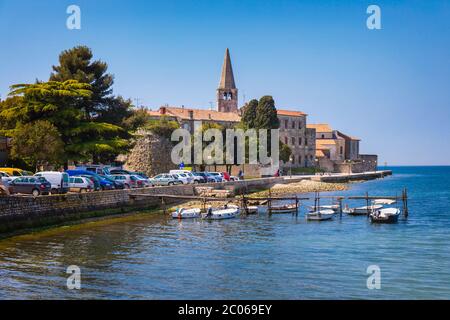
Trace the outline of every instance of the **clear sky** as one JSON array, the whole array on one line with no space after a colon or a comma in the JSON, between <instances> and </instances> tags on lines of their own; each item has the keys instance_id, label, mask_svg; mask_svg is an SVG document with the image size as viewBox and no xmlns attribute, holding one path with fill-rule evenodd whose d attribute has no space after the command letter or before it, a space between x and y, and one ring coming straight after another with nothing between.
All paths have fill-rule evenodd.
<instances>
[{"instance_id":1,"label":"clear sky","mask_svg":"<svg viewBox=\"0 0 450 320\"><path fill-rule=\"evenodd\" d=\"M154 110L165 103L207 109L214 100L225 49L229 46L241 105L245 94L247 100L269 94L273 96L278 108L300 110L309 114L310 123L328 123L347 134L361 138L361 153L378 153L380 164L450 164L450 0L342 1L188 0L178 1L52 0L29 1L0 0L0 94L4 99L11 84L32 82L36 79L47 80L60 51L81 44L91 47L96 58L106 61L115 77L114 93L132 98ZM81 7L81 30L67 30L66 25L66 9L71 3ZM367 8L371 3L380 6L382 30L369 30L366 26Z\"/></svg>"}]
</instances>

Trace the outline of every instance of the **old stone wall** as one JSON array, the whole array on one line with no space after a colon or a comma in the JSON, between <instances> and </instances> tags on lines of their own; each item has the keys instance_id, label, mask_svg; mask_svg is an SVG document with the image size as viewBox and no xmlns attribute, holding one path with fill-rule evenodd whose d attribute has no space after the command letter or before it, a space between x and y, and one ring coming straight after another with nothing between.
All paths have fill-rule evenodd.
<instances>
[{"instance_id":1,"label":"old stone wall","mask_svg":"<svg viewBox=\"0 0 450 320\"><path fill-rule=\"evenodd\" d=\"M125 168L132 171L143 172L149 176L153 176L160 173L165 173L172 169L177 169L176 165L172 163L171 159L172 143L166 138L152 134L151 132L145 131L141 131L137 133L138 137L134 147L126 158Z\"/></svg>"}]
</instances>

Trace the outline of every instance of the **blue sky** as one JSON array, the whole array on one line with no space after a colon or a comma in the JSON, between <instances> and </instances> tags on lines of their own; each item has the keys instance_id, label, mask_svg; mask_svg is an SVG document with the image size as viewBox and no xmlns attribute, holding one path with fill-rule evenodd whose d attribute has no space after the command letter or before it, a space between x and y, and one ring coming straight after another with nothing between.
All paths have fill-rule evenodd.
<instances>
[{"instance_id":1,"label":"blue sky","mask_svg":"<svg viewBox=\"0 0 450 320\"><path fill-rule=\"evenodd\" d=\"M248 0L120 1L111 0L81 1L48 0L34 1L0 0L0 94L4 99L11 84L32 82L36 79L47 80L60 51L81 44L91 47L96 58L106 61L115 77L114 93L139 99L140 103L154 109L164 104L208 108L215 98L225 48L229 47L242 105L244 95L248 99L268 94L273 95L278 108L300 110L309 114L308 122L330 123L333 127L361 139L361 153L378 153L380 163L411 165L418 164L450 164L450 1L417 0L399 1L281 1ZM366 26L366 9L371 3L381 7L382 30L369 30ZM81 30L67 30L66 25L66 9L71 3L81 7Z\"/></svg>"}]
</instances>

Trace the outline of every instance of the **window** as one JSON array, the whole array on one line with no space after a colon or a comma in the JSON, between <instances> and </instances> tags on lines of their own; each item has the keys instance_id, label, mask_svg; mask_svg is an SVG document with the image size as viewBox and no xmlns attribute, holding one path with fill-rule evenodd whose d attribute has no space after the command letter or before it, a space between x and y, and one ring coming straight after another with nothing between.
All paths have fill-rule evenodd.
<instances>
[{"instance_id":1,"label":"window","mask_svg":"<svg viewBox=\"0 0 450 320\"><path fill-rule=\"evenodd\" d=\"M321 138L324 139L325 137L324 133L323 135L322 133Z\"/></svg>"},{"instance_id":2,"label":"window","mask_svg":"<svg viewBox=\"0 0 450 320\"><path fill-rule=\"evenodd\" d=\"M295 137L293 137L291 138L292 144L294 147L295 145Z\"/></svg>"},{"instance_id":3,"label":"window","mask_svg":"<svg viewBox=\"0 0 450 320\"><path fill-rule=\"evenodd\" d=\"M305 137L305 146L307 146L308 145L308 141Z\"/></svg>"},{"instance_id":4,"label":"window","mask_svg":"<svg viewBox=\"0 0 450 320\"><path fill-rule=\"evenodd\" d=\"M340 146L340 153L342 156L343 152L343 148L344 147Z\"/></svg>"},{"instance_id":5,"label":"window","mask_svg":"<svg viewBox=\"0 0 450 320\"><path fill-rule=\"evenodd\" d=\"M302 144L302 139L300 136L299 141L299 146L303 145Z\"/></svg>"},{"instance_id":6,"label":"window","mask_svg":"<svg viewBox=\"0 0 450 320\"><path fill-rule=\"evenodd\" d=\"M285 123L285 127L287 130L288 126L288 121L286 118Z\"/></svg>"},{"instance_id":7,"label":"window","mask_svg":"<svg viewBox=\"0 0 450 320\"><path fill-rule=\"evenodd\" d=\"M294 120L292 123L292 129L295 129L296 122Z\"/></svg>"},{"instance_id":8,"label":"window","mask_svg":"<svg viewBox=\"0 0 450 320\"><path fill-rule=\"evenodd\" d=\"M78 178L74 181L77 183L81 183L79 184L83 183L83 182L82 178Z\"/></svg>"}]
</instances>

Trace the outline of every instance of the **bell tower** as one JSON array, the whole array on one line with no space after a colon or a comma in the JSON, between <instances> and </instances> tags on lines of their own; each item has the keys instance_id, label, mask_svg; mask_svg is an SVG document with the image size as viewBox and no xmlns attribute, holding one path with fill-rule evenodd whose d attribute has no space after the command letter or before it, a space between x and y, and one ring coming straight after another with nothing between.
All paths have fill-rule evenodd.
<instances>
[{"instance_id":1,"label":"bell tower","mask_svg":"<svg viewBox=\"0 0 450 320\"><path fill-rule=\"evenodd\" d=\"M226 51L222 71L220 82L217 91L218 112L238 112L238 89L236 88L231 62L229 50L227 47Z\"/></svg>"}]
</instances>

